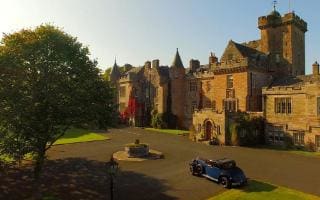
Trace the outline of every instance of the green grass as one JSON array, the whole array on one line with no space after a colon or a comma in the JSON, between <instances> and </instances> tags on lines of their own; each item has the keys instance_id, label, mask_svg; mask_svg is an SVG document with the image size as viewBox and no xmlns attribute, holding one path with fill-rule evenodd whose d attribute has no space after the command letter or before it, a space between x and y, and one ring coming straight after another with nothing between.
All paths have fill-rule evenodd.
<instances>
[{"instance_id":1,"label":"green grass","mask_svg":"<svg viewBox=\"0 0 320 200\"><path fill-rule=\"evenodd\" d=\"M301 155L307 156L316 157L320 158L320 152L313 152L298 150L288 150L288 152Z\"/></svg>"},{"instance_id":2,"label":"green grass","mask_svg":"<svg viewBox=\"0 0 320 200\"><path fill-rule=\"evenodd\" d=\"M280 146L276 146L260 145L262 146L258 146L258 148L269 149L271 150L282 151L290 153L297 154L305 156L314 157L320 158L320 152L312 152L303 150L293 149L285 149L284 147Z\"/></svg>"},{"instance_id":3,"label":"green grass","mask_svg":"<svg viewBox=\"0 0 320 200\"><path fill-rule=\"evenodd\" d=\"M96 141L105 140L109 139L109 138L100 134L83 129L72 128L68 130L67 130L64 136L59 139L54 143L55 145L60 144L67 144L83 142Z\"/></svg>"},{"instance_id":4,"label":"green grass","mask_svg":"<svg viewBox=\"0 0 320 200\"><path fill-rule=\"evenodd\" d=\"M64 136L57 140L54 144L54 145L69 144L75 143L86 142L95 141L108 140L109 138L103 135L83 129L72 128L68 130L67 130ZM15 160L6 155L0 155L0 160L2 160L6 162L12 162ZM27 155L26 154L25 159L31 159L32 157L31 155Z\"/></svg>"},{"instance_id":5,"label":"green grass","mask_svg":"<svg viewBox=\"0 0 320 200\"><path fill-rule=\"evenodd\" d=\"M254 180L250 180L248 185L242 188L228 190L209 199L207 200L320 200L320 197L318 197L295 190L287 188L266 183Z\"/></svg>"},{"instance_id":6,"label":"green grass","mask_svg":"<svg viewBox=\"0 0 320 200\"><path fill-rule=\"evenodd\" d=\"M186 130L169 129L163 129L149 128L145 128L145 130L148 130L157 132L170 134L177 135L187 134L190 132Z\"/></svg>"}]
</instances>

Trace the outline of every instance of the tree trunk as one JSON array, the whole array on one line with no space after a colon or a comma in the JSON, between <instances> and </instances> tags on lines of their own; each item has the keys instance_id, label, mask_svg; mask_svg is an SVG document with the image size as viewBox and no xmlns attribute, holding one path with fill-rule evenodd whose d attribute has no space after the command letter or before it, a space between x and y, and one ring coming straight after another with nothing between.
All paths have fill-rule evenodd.
<instances>
[{"instance_id":1,"label":"tree trunk","mask_svg":"<svg viewBox=\"0 0 320 200\"><path fill-rule=\"evenodd\" d=\"M42 196L40 188L40 177L42 172L43 166L45 159L45 150L43 150L37 153L39 154L36 156L36 160L34 170L34 175L33 192L33 199L36 200L41 200L42 198Z\"/></svg>"}]
</instances>

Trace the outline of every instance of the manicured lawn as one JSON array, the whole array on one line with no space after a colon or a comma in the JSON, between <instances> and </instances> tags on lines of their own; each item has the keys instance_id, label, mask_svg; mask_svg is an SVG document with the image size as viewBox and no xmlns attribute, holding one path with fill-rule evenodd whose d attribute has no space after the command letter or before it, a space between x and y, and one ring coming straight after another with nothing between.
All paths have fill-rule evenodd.
<instances>
[{"instance_id":1,"label":"manicured lawn","mask_svg":"<svg viewBox=\"0 0 320 200\"><path fill-rule=\"evenodd\" d=\"M318 197L298 191L287 188L266 183L258 181L252 180L251 180L247 186L238 189L234 189L228 190L220 194L209 199L210 200L320 200L320 197Z\"/></svg>"},{"instance_id":2,"label":"manicured lawn","mask_svg":"<svg viewBox=\"0 0 320 200\"><path fill-rule=\"evenodd\" d=\"M76 143L93 141L108 140L109 138L103 135L87 130L83 129L72 128L67 131L66 132L64 136L57 140L54 144L54 145L63 144L67 144ZM5 160L3 161L10 162L14 160L5 155L0 155L0 160ZM30 155L28 156L26 156L26 158L30 158L32 156Z\"/></svg>"},{"instance_id":3,"label":"manicured lawn","mask_svg":"<svg viewBox=\"0 0 320 200\"><path fill-rule=\"evenodd\" d=\"M262 146L258 146L258 148L269 149L273 150L289 152L290 153L297 154L305 156L316 157L320 158L320 152L312 152L301 150L290 149L286 149L280 146L276 146L260 145Z\"/></svg>"},{"instance_id":4,"label":"manicured lawn","mask_svg":"<svg viewBox=\"0 0 320 200\"><path fill-rule=\"evenodd\" d=\"M105 140L109 139L109 138L103 135L87 130L83 129L72 128L68 130L62 138L58 139L55 143L55 145L60 144L66 144L83 142L96 141Z\"/></svg>"},{"instance_id":5,"label":"manicured lawn","mask_svg":"<svg viewBox=\"0 0 320 200\"><path fill-rule=\"evenodd\" d=\"M189 131L185 130L168 129L163 129L149 128L145 128L145 130L147 130L163 133L172 134L176 135L189 134Z\"/></svg>"},{"instance_id":6,"label":"manicured lawn","mask_svg":"<svg viewBox=\"0 0 320 200\"><path fill-rule=\"evenodd\" d=\"M288 152L301 155L307 156L316 157L320 158L320 152L312 152L304 151L298 150L300 151L296 150L289 150Z\"/></svg>"}]
</instances>

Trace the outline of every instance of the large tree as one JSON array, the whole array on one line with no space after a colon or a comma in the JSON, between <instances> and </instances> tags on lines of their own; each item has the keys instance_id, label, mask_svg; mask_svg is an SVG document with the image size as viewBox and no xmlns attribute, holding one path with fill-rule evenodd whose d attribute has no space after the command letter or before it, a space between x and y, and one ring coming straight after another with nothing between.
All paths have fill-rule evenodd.
<instances>
[{"instance_id":1,"label":"large tree","mask_svg":"<svg viewBox=\"0 0 320 200\"><path fill-rule=\"evenodd\" d=\"M89 58L89 50L80 43L73 37L56 27L49 25L42 25L34 29L26 29L10 34L5 34L2 39L0 47L0 149L3 153L23 154L32 153L35 161L34 174L35 180L37 184L46 157L46 153L56 140L60 138L70 126L82 124L93 125L103 128L111 124L114 110L113 99L113 91L99 73L99 69L96 67L97 63Z\"/></svg>"}]
</instances>

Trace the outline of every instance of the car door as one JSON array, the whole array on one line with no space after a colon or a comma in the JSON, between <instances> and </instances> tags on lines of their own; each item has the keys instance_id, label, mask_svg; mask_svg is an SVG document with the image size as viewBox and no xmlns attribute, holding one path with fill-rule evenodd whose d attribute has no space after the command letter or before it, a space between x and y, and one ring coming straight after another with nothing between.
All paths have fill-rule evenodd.
<instances>
[{"instance_id":1,"label":"car door","mask_svg":"<svg viewBox=\"0 0 320 200\"><path fill-rule=\"evenodd\" d=\"M215 166L208 166L207 169L207 175L211 177L213 179L217 181L218 181L218 180L220 173L220 169Z\"/></svg>"}]
</instances>

